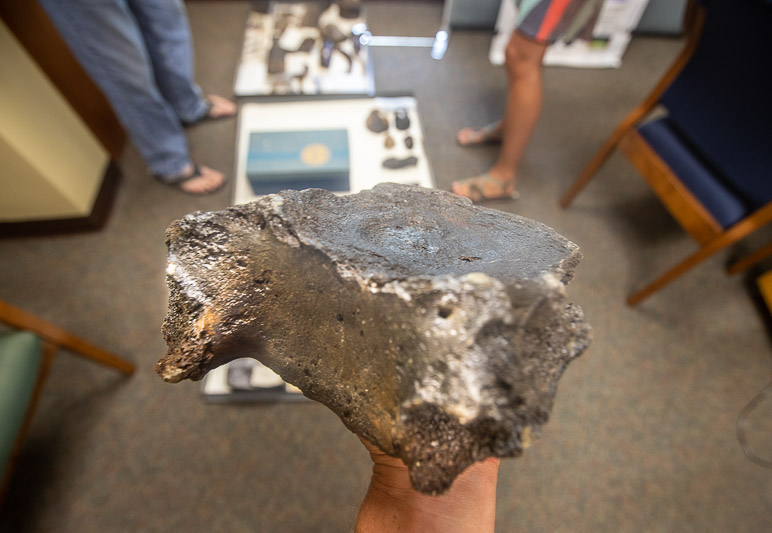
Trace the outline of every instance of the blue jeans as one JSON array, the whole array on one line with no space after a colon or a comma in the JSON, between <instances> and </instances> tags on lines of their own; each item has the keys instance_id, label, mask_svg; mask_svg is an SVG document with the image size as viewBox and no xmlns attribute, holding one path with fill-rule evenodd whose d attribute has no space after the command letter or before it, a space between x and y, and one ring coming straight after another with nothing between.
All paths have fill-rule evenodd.
<instances>
[{"instance_id":1,"label":"blue jeans","mask_svg":"<svg viewBox=\"0 0 772 533\"><path fill-rule=\"evenodd\" d=\"M162 176L178 176L191 161L182 122L193 122L207 114L207 103L193 78L194 69L191 36L183 0L39 0L75 56L107 97L133 143L153 173Z\"/></svg>"}]
</instances>

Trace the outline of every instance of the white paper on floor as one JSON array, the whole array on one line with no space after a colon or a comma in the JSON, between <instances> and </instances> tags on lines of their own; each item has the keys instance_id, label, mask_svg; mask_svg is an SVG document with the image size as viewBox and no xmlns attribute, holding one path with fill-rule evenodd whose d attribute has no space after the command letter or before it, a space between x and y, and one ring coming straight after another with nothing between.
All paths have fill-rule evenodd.
<instances>
[{"instance_id":1,"label":"white paper on floor","mask_svg":"<svg viewBox=\"0 0 772 533\"><path fill-rule=\"evenodd\" d=\"M631 33L638 24L650 0L605 0L593 33L598 38L590 42L577 40L570 44L559 42L550 46L545 55L543 63L549 66L563 66L583 68L621 68L623 55L631 38ZM517 9L513 0L503 0L501 5L494 35L489 54L490 63L503 66L505 58L505 48L514 30L517 17Z\"/></svg>"}]
</instances>

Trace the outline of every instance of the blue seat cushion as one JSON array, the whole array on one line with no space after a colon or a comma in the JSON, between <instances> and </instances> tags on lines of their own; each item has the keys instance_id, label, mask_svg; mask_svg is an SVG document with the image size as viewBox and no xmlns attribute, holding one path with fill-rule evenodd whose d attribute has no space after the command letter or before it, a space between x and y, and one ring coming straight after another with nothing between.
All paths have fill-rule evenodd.
<instances>
[{"instance_id":1,"label":"blue seat cushion","mask_svg":"<svg viewBox=\"0 0 772 533\"><path fill-rule=\"evenodd\" d=\"M643 138L669 167L689 191L696 197L718 222L725 229L742 219L752 211L725 182L722 177L694 152L672 126L665 117L648 123L640 127L638 131Z\"/></svg>"},{"instance_id":2,"label":"blue seat cushion","mask_svg":"<svg viewBox=\"0 0 772 533\"><path fill-rule=\"evenodd\" d=\"M31 332L15 332L0 336L0 480L5 474L9 460L33 396L42 362L42 341Z\"/></svg>"}]
</instances>

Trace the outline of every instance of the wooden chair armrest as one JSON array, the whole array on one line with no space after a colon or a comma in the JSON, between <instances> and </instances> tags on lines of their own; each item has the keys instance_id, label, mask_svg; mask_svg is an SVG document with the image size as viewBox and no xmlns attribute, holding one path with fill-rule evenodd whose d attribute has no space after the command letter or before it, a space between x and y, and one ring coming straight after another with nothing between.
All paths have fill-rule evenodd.
<instances>
[{"instance_id":1,"label":"wooden chair armrest","mask_svg":"<svg viewBox=\"0 0 772 533\"><path fill-rule=\"evenodd\" d=\"M134 372L135 368L133 364L76 336L64 329L0 300L0 321L4 322L15 328L31 331L55 346L68 349L78 355L111 367L129 375Z\"/></svg>"}]
</instances>

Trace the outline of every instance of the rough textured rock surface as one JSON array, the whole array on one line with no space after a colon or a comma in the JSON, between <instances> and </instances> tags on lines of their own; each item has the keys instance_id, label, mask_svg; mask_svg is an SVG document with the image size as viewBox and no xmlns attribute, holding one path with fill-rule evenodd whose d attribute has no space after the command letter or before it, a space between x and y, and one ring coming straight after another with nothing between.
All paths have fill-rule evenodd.
<instances>
[{"instance_id":1,"label":"rough textured rock surface","mask_svg":"<svg viewBox=\"0 0 772 533\"><path fill-rule=\"evenodd\" d=\"M581 309L565 300L565 287L581 257L578 247L544 225L528 219L472 205L469 201L446 192L386 183L355 195L339 197L322 190L288 191L219 212L201 212L187 216L167 229L169 310L163 329L169 351L156 367L165 380L200 379L211 369L238 357L256 357L310 397L330 407L351 430L407 464L413 486L424 493L442 493L467 466L490 456L519 456L533 433L548 420L559 378L570 360L581 354L590 341Z\"/></svg>"}]
</instances>

